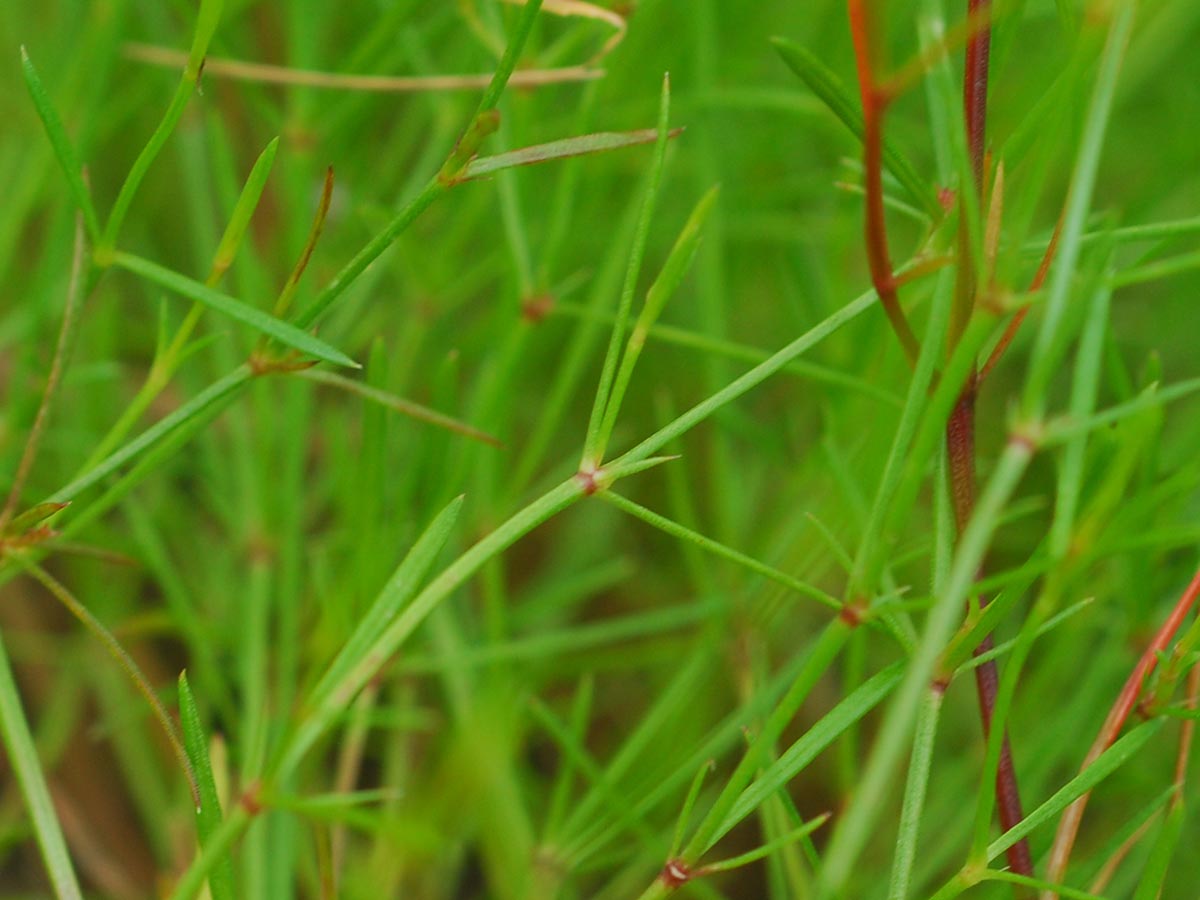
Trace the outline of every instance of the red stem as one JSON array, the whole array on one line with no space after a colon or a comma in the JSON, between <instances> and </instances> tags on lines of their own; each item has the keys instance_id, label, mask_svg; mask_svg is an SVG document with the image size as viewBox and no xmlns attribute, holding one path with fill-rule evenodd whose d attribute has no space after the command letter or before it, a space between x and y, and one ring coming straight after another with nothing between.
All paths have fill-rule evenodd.
<instances>
[{"instance_id":1,"label":"red stem","mask_svg":"<svg viewBox=\"0 0 1200 900\"><path fill-rule=\"evenodd\" d=\"M1200 597L1200 571L1198 571L1144 652L1125 683L1081 766L1081 771L1087 769L1115 740L1136 704L1146 680L1156 667L1160 654L1164 652ZM1069 857L1091 792L1078 799L1067 808L1060 822L1052 848L1046 879L1051 882L1059 882L1065 872Z\"/></svg>"},{"instance_id":2,"label":"red stem","mask_svg":"<svg viewBox=\"0 0 1200 900\"><path fill-rule=\"evenodd\" d=\"M892 96L876 82L872 62L870 32L871 25L864 0L848 0L848 8L857 64L864 123L864 184L866 197L865 244L872 281L891 325L899 340L910 363L915 363L919 353L919 344L899 303L896 280L889 252L884 205L882 119Z\"/></svg>"},{"instance_id":3,"label":"red stem","mask_svg":"<svg viewBox=\"0 0 1200 900\"><path fill-rule=\"evenodd\" d=\"M1030 306L1024 306L1014 315L980 371L979 380L982 381L992 370L1004 355L1028 313ZM1028 290L1032 294L1040 289L1045 280L1056 253L1063 222L1062 216L1060 216L1045 252Z\"/></svg>"},{"instance_id":4,"label":"red stem","mask_svg":"<svg viewBox=\"0 0 1200 900\"><path fill-rule=\"evenodd\" d=\"M975 408L979 379L972 371L948 422L946 436L952 502L959 534L964 530L974 509L976 482L975 457ZM976 196L982 198L985 166L990 30L990 25L973 31L967 44L964 84L964 114ZM995 786L997 810L1002 828L1007 831L1024 819L1009 737L1004 733ZM960 242L959 317L950 339L957 341L976 303L977 286L964 229ZM990 736L999 679L996 661L988 661L975 668L976 687L985 740ZM1008 867L1015 873L1028 876L1034 874L1028 842L1022 839L1007 850ZM968 16L990 22L990 0L968 0ZM992 649L993 639L988 635L973 652L978 656ZM981 607L988 601L981 596L978 601Z\"/></svg>"},{"instance_id":5,"label":"red stem","mask_svg":"<svg viewBox=\"0 0 1200 900\"><path fill-rule=\"evenodd\" d=\"M968 15L989 23L971 32L966 51L964 93L965 114L968 146L977 188L983 184L983 167L985 156L986 122L988 91L988 77L990 46L990 12L991 0L968 0Z\"/></svg>"}]
</instances>

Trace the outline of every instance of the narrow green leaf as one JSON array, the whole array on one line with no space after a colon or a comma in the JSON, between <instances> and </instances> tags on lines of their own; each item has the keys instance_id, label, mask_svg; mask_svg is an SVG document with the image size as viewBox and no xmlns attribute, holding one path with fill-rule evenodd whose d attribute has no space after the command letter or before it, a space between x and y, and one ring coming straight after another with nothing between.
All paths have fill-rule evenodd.
<instances>
[{"instance_id":1,"label":"narrow green leaf","mask_svg":"<svg viewBox=\"0 0 1200 900\"><path fill-rule=\"evenodd\" d=\"M786 693L775 706L689 841L683 853L684 860L694 861L709 850L718 839L782 785L783 781L772 782L762 796L752 795L753 802L747 802L748 787L753 790L752 782L767 787L768 783L754 778L797 712L816 684L825 674L845 645L854 628L839 617L823 629ZM778 772L778 761L771 769Z\"/></svg>"},{"instance_id":2,"label":"narrow green leaf","mask_svg":"<svg viewBox=\"0 0 1200 900\"><path fill-rule=\"evenodd\" d=\"M1161 406L1200 391L1200 377L1181 381L1163 388L1154 383L1141 392L1136 398L1082 418L1065 415L1048 421L1042 436L1042 444L1048 447L1070 439L1080 434L1096 430L1113 424L1149 409Z\"/></svg>"},{"instance_id":3,"label":"narrow green leaf","mask_svg":"<svg viewBox=\"0 0 1200 900\"><path fill-rule=\"evenodd\" d=\"M904 673L904 662L896 662L868 680L826 714L773 763L748 787L742 792L719 827L706 843L710 846L735 827L769 797L782 788L809 764L839 736L873 709L899 684Z\"/></svg>"},{"instance_id":4,"label":"narrow green leaf","mask_svg":"<svg viewBox=\"0 0 1200 900\"><path fill-rule=\"evenodd\" d=\"M1003 882L1048 892L1065 900L1106 900L1106 898L1088 892L1049 882L1042 879L1020 875L1007 871L989 871L981 877L981 881L990 881Z\"/></svg>"},{"instance_id":5,"label":"narrow green leaf","mask_svg":"<svg viewBox=\"0 0 1200 900\"><path fill-rule=\"evenodd\" d=\"M784 61L851 132L861 141L864 133L863 118L857 102L835 73L804 47L789 40L777 37L772 39L772 43ZM884 137L883 163L922 211L936 221L945 216L935 191L922 179L913 165L889 139Z\"/></svg>"},{"instance_id":6,"label":"narrow green leaf","mask_svg":"<svg viewBox=\"0 0 1200 900\"><path fill-rule=\"evenodd\" d=\"M375 639L368 647L356 641L353 653L340 654L336 662L337 674L324 676L316 696L318 700L301 723L282 755L278 771L282 778L291 773L307 751L358 692L381 668L435 607L473 575L487 562L536 527L584 496L585 488L573 476L515 514L459 557L389 620L381 619L385 625L369 636Z\"/></svg>"},{"instance_id":7,"label":"narrow green leaf","mask_svg":"<svg viewBox=\"0 0 1200 900\"><path fill-rule=\"evenodd\" d=\"M683 844L691 814L699 795L701 788L706 777L715 767L714 761L708 760L697 771L686 795L676 822L671 847L667 855L669 860L675 858Z\"/></svg>"},{"instance_id":8,"label":"narrow green leaf","mask_svg":"<svg viewBox=\"0 0 1200 900\"><path fill-rule=\"evenodd\" d=\"M0 734L9 766L21 791L46 870L58 900L82 900L82 896L49 791L28 721L22 708L20 696L2 639L0 639Z\"/></svg>"},{"instance_id":9,"label":"narrow green leaf","mask_svg":"<svg viewBox=\"0 0 1200 900\"><path fill-rule=\"evenodd\" d=\"M1083 134L1072 176L1056 260L1050 275L1042 322L1036 338L1022 400L1022 408L1027 418L1039 419L1044 411L1049 382L1058 368L1061 355L1061 333L1072 294L1071 290L1082 248L1082 237L1099 169L1099 164L1123 58L1132 32L1136 3L1122 3L1112 7L1113 17L1085 121Z\"/></svg>"},{"instance_id":10,"label":"narrow green leaf","mask_svg":"<svg viewBox=\"0 0 1200 900\"><path fill-rule=\"evenodd\" d=\"M221 15L224 0L201 0L187 65L163 116L132 165L120 188L97 248L97 262L104 267L111 264L123 222L146 174L178 124L199 80L204 57Z\"/></svg>"},{"instance_id":11,"label":"narrow green leaf","mask_svg":"<svg viewBox=\"0 0 1200 900\"><path fill-rule=\"evenodd\" d=\"M359 622L351 636L313 690L308 702L311 707L318 708L323 704L336 685L361 659L383 629L394 620L402 608L416 593L420 585L448 540L463 506L464 496L458 496L438 514L418 539Z\"/></svg>"},{"instance_id":12,"label":"narrow green leaf","mask_svg":"<svg viewBox=\"0 0 1200 900\"><path fill-rule=\"evenodd\" d=\"M233 846L244 834L253 821L253 816L246 806L240 804L235 806L213 834L204 844L199 854L176 884L169 900L194 900L199 894L210 873L228 857Z\"/></svg>"},{"instance_id":13,"label":"narrow green leaf","mask_svg":"<svg viewBox=\"0 0 1200 900\"><path fill-rule=\"evenodd\" d=\"M68 506L70 502L43 502L36 505L16 516L6 525L0 533L4 536L17 536L38 525Z\"/></svg>"},{"instance_id":14,"label":"narrow green leaf","mask_svg":"<svg viewBox=\"0 0 1200 900\"><path fill-rule=\"evenodd\" d=\"M602 767L575 734L541 701L535 697L528 704L531 714L561 749L565 758L591 785L585 799L591 802L591 820L608 820L623 832L631 832L642 840L651 840L653 835L643 811L630 803L628 796L618 785L612 767Z\"/></svg>"},{"instance_id":15,"label":"narrow green leaf","mask_svg":"<svg viewBox=\"0 0 1200 900\"><path fill-rule=\"evenodd\" d=\"M178 683L180 714L184 746L192 765L200 797L200 804L196 809L195 814L199 843L202 847L217 831L223 819L208 747L208 740L185 672L180 675ZM212 900L231 900L235 897L232 860L227 857L215 865L207 878Z\"/></svg>"},{"instance_id":16,"label":"narrow green leaf","mask_svg":"<svg viewBox=\"0 0 1200 900\"><path fill-rule=\"evenodd\" d=\"M656 322L666 303L682 281L696 255L701 240L702 228L715 203L720 188L714 186L698 202L681 231L660 272L648 290L643 308L630 334L606 403L603 417L598 431L595 458L602 459L615 426L623 400L650 329Z\"/></svg>"},{"instance_id":17,"label":"narrow green leaf","mask_svg":"<svg viewBox=\"0 0 1200 900\"><path fill-rule=\"evenodd\" d=\"M1124 270L1112 277L1111 284L1116 288L1154 281L1181 274L1200 268L1200 250Z\"/></svg>"},{"instance_id":18,"label":"narrow green leaf","mask_svg":"<svg viewBox=\"0 0 1200 900\"><path fill-rule=\"evenodd\" d=\"M1105 335L1108 325L1111 288L1101 282L1090 299L1077 354L1069 408L1071 417L1082 419L1093 414L1099 390ZM1067 443L1061 458L1053 519L1048 537L1049 551L1052 558L1061 560L1069 551L1083 487L1087 433L1081 433Z\"/></svg>"},{"instance_id":19,"label":"narrow green leaf","mask_svg":"<svg viewBox=\"0 0 1200 900\"><path fill-rule=\"evenodd\" d=\"M464 422L365 383L323 370L305 369L294 373L297 377L344 390L418 421L430 424L495 447L504 446L497 438Z\"/></svg>"},{"instance_id":20,"label":"narrow green leaf","mask_svg":"<svg viewBox=\"0 0 1200 900\"><path fill-rule=\"evenodd\" d=\"M995 840L987 847L986 856L988 861L996 858L1014 844L1054 817L1074 801L1088 792L1126 762L1137 754L1162 726L1164 720L1156 719L1136 727L1109 747L1093 764L1078 774L1018 824Z\"/></svg>"},{"instance_id":21,"label":"narrow green leaf","mask_svg":"<svg viewBox=\"0 0 1200 900\"><path fill-rule=\"evenodd\" d=\"M428 181L418 195L408 202L386 227L347 263L298 317L295 323L304 329L313 325L348 287L377 258L439 197L452 185L439 174ZM494 110L516 65L542 4L542 0L527 0L513 36L481 100L480 105L467 129L469 133L489 111ZM453 150L447 162L457 159ZM457 160L460 166L467 160Z\"/></svg>"},{"instance_id":22,"label":"narrow green leaf","mask_svg":"<svg viewBox=\"0 0 1200 900\"><path fill-rule=\"evenodd\" d=\"M210 287L143 258L119 251L113 258L114 264L129 271L142 276L164 288L203 304L249 326L262 333L309 356L338 365L357 368L359 364L340 351L297 327L274 317Z\"/></svg>"},{"instance_id":23,"label":"narrow green leaf","mask_svg":"<svg viewBox=\"0 0 1200 900\"><path fill-rule=\"evenodd\" d=\"M402 793L394 789L381 788L351 791L304 795L271 795L272 808L283 809L311 818L329 821L344 820L347 813L359 807L379 804L396 799Z\"/></svg>"},{"instance_id":24,"label":"narrow green leaf","mask_svg":"<svg viewBox=\"0 0 1200 900\"><path fill-rule=\"evenodd\" d=\"M779 570L684 526L611 491L605 491L600 495L603 499L625 512L679 539L743 567L750 571L783 585L800 594L811 598L834 610L841 610L842 604L838 599Z\"/></svg>"},{"instance_id":25,"label":"narrow green leaf","mask_svg":"<svg viewBox=\"0 0 1200 900\"><path fill-rule=\"evenodd\" d=\"M637 281L641 268L661 181L669 132L670 92L670 76L664 76L660 98L657 140L621 293L614 326L604 360L588 423L580 465L580 471L595 471L603 461L604 443L601 430L610 399Z\"/></svg>"},{"instance_id":26,"label":"narrow green leaf","mask_svg":"<svg viewBox=\"0 0 1200 900\"><path fill-rule=\"evenodd\" d=\"M662 634L695 628L728 610L728 602L719 601L691 601L686 604L655 609L645 613L608 619L594 624L586 624L560 630L543 631L507 641L470 646L459 651L406 655L397 665L404 672L424 672L495 665L501 662L561 657L572 657L594 648L631 642Z\"/></svg>"},{"instance_id":27,"label":"narrow green leaf","mask_svg":"<svg viewBox=\"0 0 1200 900\"><path fill-rule=\"evenodd\" d=\"M905 668L904 680L890 704L856 788L854 800L841 819L830 840L820 878L821 891L830 896L841 893L879 815L885 810L887 797L896 783L896 769L906 750L918 708L963 609L1003 509L1030 462L1034 449L1023 441L1009 441L980 497L974 515L961 537L943 594L936 599L926 618L924 631Z\"/></svg>"},{"instance_id":28,"label":"narrow green leaf","mask_svg":"<svg viewBox=\"0 0 1200 900\"><path fill-rule=\"evenodd\" d=\"M957 677L980 666L989 661L997 659L1013 651L1019 642L1015 638L997 644L989 651L972 656L953 670L953 678ZM1040 624L1034 631L1034 638L1040 638L1094 603L1094 598L1087 598L1064 609Z\"/></svg>"},{"instance_id":29,"label":"narrow green leaf","mask_svg":"<svg viewBox=\"0 0 1200 900\"><path fill-rule=\"evenodd\" d=\"M194 82L198 79L208 47L219 23L225 0L201 0L186 69L187 76Z\"/></svg>"},{"instance_id":30,"label":"narrow green leaf","mask_svg":"<svg viewBox=\"0 0 1200 900\"><path fill-rule=\"evenodd\" d=\"M912 871L917 849L930 771L932 766L933 750L944 694L940 687L932 687L926 694L918 714L915 737L911 753L895 847L892 870L889 882L888 900L906 900L912 879Z\"/></svg>"},{"instance_id":31,"label":"narrow green leaf","mask_svg":"<svg viewBox=\"0 0 1200 900\"><path fill-rule=\"evenodd\" d=\"M463 179L478 179L506 169L651 143L657 139L657 129L645 129L625 132L601 132L563 139L490 156L476 158L467 164L463 175ZM683 132L683 128L673 128L668 133L668 138L675 138Z\"/></svg>"},{"instance_id":32,"label":"narrow green leaf","mask_svg":"<svg viewBox=\"0 0 1200 900\"><path fill-rule=\"evenodd\" d=\"M476 113L476 118L496 107L504 90L516 67L543 4L543 0L526 0L514 29L492 79L485 90Z\"/></svg>"},{"instance_id":33,"label":"narrow green leaf","mask_svg":"<svg viewBox=\"0 0 1200 900\"><path fill-rule=\"evenodd\" d=\"M709 664L703 654L691 654L685 663L676 668L670 680L654 698L650 707L640 718L618 748L609 755L602 783L598 783L576 802L563 829L564 833L574 835L574 840L566 848L569 853L583 859L588 851L579 849L592 835L605 830L599 810L612 785L652 765L653 756L651 752L658 742L663 740L672 719L689 706L691 699L702 686L702 679ZM646 796L641 794L637 812L642 815L651 807L645 803ZM715 751L711 748L701 748L705 760ZM661 779L653 785L657 791L665 786ZM699 765L698 761L687 765L687 772ZM677 769L675 773L686 776L686 772ZM607 833L614 834L617 830L610 827ZM594 840L599 843L603 841L602 835Z\"/></svg>"},{"instance_id":34,"label":"narrow green leaf","mask_svg":"<svg viewBox=\"0 0 1200 900\"><path fill-rule=\"evenodd\" d=\"M258 205L273 166L279 143L279 137L274 137L258 157L247 178L232 212L213 259L212 268L216 280L229 268L240 246L251 218Z\"/></svg>"},{"instance_id":35,"label":"narrow green leaf","mask_svg":"<svg viewBox=\"0 0 1200 900\"><path fill-rule=\"evenodd\" d=\"M1157 837L1152 847L1149 858L1141 875L1133 900L1158 900L1163 894L1163 889L1169 867L1178 846L1186 819L1183 798L1183 785L1180 784L1174 801L1171 805Z\"/></svg>"},{"instance_id":36,"label":"narrow green leaf","mask_svg":"<svg viewBox=\"0 0 1200 900\"><path fill-rule=\"evenodd\" d=\"M877 305L877 298L873 289L859 296L764 361L663 427L617 459L622 463L644 459L671 442L722 408L751 390L785 367L795 359L855 318Z\"/></svg>"},{"instance_id":37,"label":"narrow green leaf","mask_svg":"<svg viewBox=\"0 0 1200 900\"><path fill-rule=\"evenodd\" d=\"M802 839L815 831L829 820L831 813L825 813L757 848L735 857L702 866L699 871L706 875L735 869L756 861L769 855L779 848Z\"/></svg>"},{"instance_id":38,"label":"narrow green leaf","mask_svg":"<svg viewBox=\"0 0 1200 900\"><path fill-rule=\"evenodd\" d=\"M83 178L82 166L60 118L24 46L21 51L23 73L27 88L60 165L65 175L76 206L82 214L90 238L95 242L100 238L101 230L90 192Z\"/></svg>"},{"instance_id":39,"label":"narrow green leaf","mask_svg":"<svg viewBox=\"0 0 1200 900\"><path fill-rule=\"evenodd\" d=\"M573 760L568 759L557 769L543 829L542 845L560 844L562 826L571 798L571 791L576 779L577 771ZM570 713L568 730L575 745L583 745L591 715L595 680L590 673L580 679Z\"/></svg>"},{"instance_id":40,"label":"narrow green leaf","mask_svg":"<svg viewBox=\"0 0 1200 900\"><path fill-rule=\"evenodd\" d=\"M81 472L66 485L47 498L47 502L64 502L73 500L77 495L107 478L127 463L171 437L204 420L225 405L254 376L248 365L243 365L217 381L120 448L95 465Z\"/></svg>"}]
</instances>

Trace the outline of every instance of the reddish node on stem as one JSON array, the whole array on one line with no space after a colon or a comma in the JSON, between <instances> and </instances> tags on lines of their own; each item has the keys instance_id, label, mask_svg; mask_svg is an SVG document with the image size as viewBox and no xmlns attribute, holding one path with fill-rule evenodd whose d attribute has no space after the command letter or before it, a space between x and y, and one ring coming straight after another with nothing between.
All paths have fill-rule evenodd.
<instances>
[{"instance_id":1,"label":"reddish node on stem","mask_svg":"<svg viewBox=\"0 0 1200 900\"><path fill-rule=\"evenodd\" d=\"M668 889L675 889L689 882L693 876L692 870L681 860L675 859L667 862L660 874L659 879Z\"/></svg>"},{"instance_id":2,"label":"reddish node on stem","mask_svg":"<svg viewBox=\"0 0 1200 900\"><path fill-rule=\"evenodd\" d=\"M592 496L600 489L599 478L600 470L595 468L583 468L578 471L575 476L576 480L581 484L585 496Z\"/></svg>"},{"instance_id":3,"label":"reddish node on stem","mask_svg":"<svg viewBox=\"0 0 1200 900\"><path fill-rule=\"evenodd\" d=\"M855 601L843 604L838 614L838 618L847 625L852 628L856 628L862 624L865 616L865 608L860 599Z\"/></svg>"},{"instance_id":4,"label":"reddish node on stem","mask_svg":"<svg viewBox=\"0 0 1200 900\"><path fill-rule=\"evenodd\" d=\"M261 783L255 782L246 789L240 796L238 800L239 803L251 817L256 817L262 812L263 808L260 797Z\"/></svg>"},{"instance_id":5,"label":"reddish node on stem","mask_svg":"<svg viewBox=\"0 0 1200 900\"><path fill-rule=\"evenodd\" d=\"M523 319L530 324L536 324L542 321L553 309L555 305L555 297L547 292L523 299L521 306L521 314Z\"/></svg>"}]
</instances>

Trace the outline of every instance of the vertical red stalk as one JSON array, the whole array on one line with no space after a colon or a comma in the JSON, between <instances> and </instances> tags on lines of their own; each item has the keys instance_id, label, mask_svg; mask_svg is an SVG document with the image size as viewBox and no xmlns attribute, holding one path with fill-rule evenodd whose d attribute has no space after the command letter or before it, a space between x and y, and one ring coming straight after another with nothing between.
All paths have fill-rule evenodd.
<instances>
[{"instance_id":1,"label":"vertical red stalk","mask_svg":"<svg viewBox=\"0 0 1200 900\"><path fill-rule=\"evenodd\" d=\"M899 304L896 281L888 247L882 185L883 116L893 96L890 88L877 82L873 64L870 0L846 0L854 44L864 123L865 244L873 285L910 362L916 360L920 347ZM982 197L985 162L991 0L968 0L968 17L983 24L973 29L968 43L964 96L967 135L977 197ZM948 422L946 436L952 500L959 534L966 526L974 509L976 482L974 439L977 374L972 370ZM960 240L959 278L950 335L952 345L960 337L975 304L977 288L970 246L964 227ZM997 776L996 792L999 816L1005 831L1021 821L1023 816L1008 739L1005 734ZM977 688L985 736L990 732L999 678L994 661L976 667ZM1007 851L1010 868L1018 874L1032 875L1032 863L1027 842L1022 840ZM974 652L981 655L993 646L989 635Z\"/></svg>"},{"instance_id":2,"label":"vertical red stalk","mask_svg":"<svg viewBox=\"0 0 1200 900\"><path fill-rule=\"evenodd\" d=\"M892 96L875 81L871 49L871 25L865 0L848 0L848 9L855 51L864 123L864 185L866 197L865 244L873 285L891 325L899 340L910 363L914 363L919 353L919 344L900 305L887 239L882 178L883 170L882 119Z\"/></svg>"},{"instance_id":3,"label":"vertical red stalk","mask_svg":"<svg viewBox=\"0 0 1200 900\"><path fill-rule=\"evenodd\" d=\"M966 526L974 509L976 482L975 455L975 407L978 383L977 373L972 371L947 424L946 437L951 495L959 535ZM986 151L986 129L990 40L990 24L986 24L972 31L967 47L964 83L964 116L976 195L982 202ZM1010 829L1024 819L1009 740L1006 732L1003 738L995 786L997 811L1004 831ZM950 336L953 342L960 336L975 305L978 287L964 223L960 236L960 261L955 323ZM990 737L999 677L996 662L990 661L975 668L976 688L985 738ZM1008 849L1007 858L1011 871L1023 875L1033 875L1032 861L1027 841L1021 840ZM968 15L986 22L992 0L968 0ZM988 652L994 644L989 634L973 652L978 655ZM986 603L986 598L979 597L980 607Z\"/></svg>"},{"instance_id":4,"label":"vertical red stalk","mask_svg":"<svg viewBox=\"0 0 1200 900\"><path fill-rule=\"evenodd\" d=\"M987 19L992 0L968 0L968 16L981 22L980 27L972 29L966 51L964 87L965 117L969 152L972 163L976 186L981 187L983 183L983 165L985 157L986 121L988 93L988 78L990 47L990 23Z\"/></svg>"}]
</instances>

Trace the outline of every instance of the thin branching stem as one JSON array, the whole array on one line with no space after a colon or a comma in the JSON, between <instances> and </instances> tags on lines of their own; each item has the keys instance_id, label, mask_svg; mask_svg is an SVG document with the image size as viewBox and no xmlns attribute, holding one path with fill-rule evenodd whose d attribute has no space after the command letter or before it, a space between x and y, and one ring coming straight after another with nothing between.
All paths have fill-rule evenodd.
<instances>
[{"instance_id":1,"label":"thin branching stem","mask_svg":"<svg viewBox=\"0 0 1200 900\"><path fill-rule=\"evenodd\" d=\"M919 343L900 304L888 243L883 186L883 118L891 96L877 81L872 60L871 31L873 27L868 3L863 0L847 0L854 43L863 112L864 182L866 197L865 245L873 285L910 364L914 366L919 355Z\"/></svg>"},{"instance_id":2,"label":"thin branching stem","mask_svg":"<svg viewBox=\"0 0 1200 900\"><path fill-rule=\"evenodd\" d=\"M493 77L490 73L417 76L368 75L308 70L233 59L210 57L205 62L204 75L246 82L355 92L406 93L477 90L487 86ZM604 70L585 66L568 66L548 69L531 69L514 72L509 82L511 86L529 88L573 82L597 80L605 75ZM130 42L123 47L126 58L147 64L168 67L179 65L186 61L187 54L166 47Z\"/></svg>"},{"instance_id":3,"label":"thin branching stem","mask_svg":"<svg viewBox=\"0 0 1200 900\"><path fill-rule=\"evenodd\" d=\"M138 665L110 631L60 582L38 564L22 561L26 571L45 588L78 620L83 624L120 666L150 707L186 777L195 806L200 806L200 794L193 768L173 721Z\"/></svg>"},{"instance_id":4,"label":"thin branching stem","mask_svg":"<svg viewBox=\"0 0 1200 900\"><path fill-rule=\"evenodd\" d=\"M1016 312L980 370L978 382L984 381L1007 351L1028 314L1030 306L1026 305ZM1060 216L1027 292L1033 294L1042 288L1056 254L1062 229L1063 218Z\"/></svg>"},{"instance_id":5,"label":"thin branching stem","mask_svg":"<svg viewBox=\"0 0 1200 900\"><path fill-rule=\"evenodd\" d=\"M1113 744L1137 702L1146 680L1156 667L1160 657L1195 606L1200 594L1200 570L1195 575L1142 655L1121 690L1082 764L1081 771L1088 768L1107 749ZM1090 791L1079 797L1063 812L1050 853L1046 876L1048 881L1059 882L1065 873L1085 809L1090 796ZM1058 895L1049 891L1042 894L1043 900L1053 900Z\"/></svg>"},{"instance_id":6,"label":"thin branching stem","mask_svg":"<svg viewBox=\"0 0 1200 900\"><path fill-rule=\"evenodd\" d=\"M50 408L63 373L74 333L77 316L83 293L86 238L82 215L76 215L76 221L72 265L69 279L66 302L57 342L43 394L14 477L7 500L0 514L0 530L10 522L19 505L24 485L35 461L48 418Z\"/></svg>"}]
</instances>

